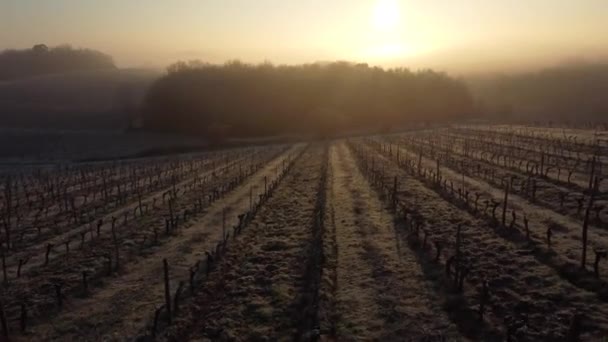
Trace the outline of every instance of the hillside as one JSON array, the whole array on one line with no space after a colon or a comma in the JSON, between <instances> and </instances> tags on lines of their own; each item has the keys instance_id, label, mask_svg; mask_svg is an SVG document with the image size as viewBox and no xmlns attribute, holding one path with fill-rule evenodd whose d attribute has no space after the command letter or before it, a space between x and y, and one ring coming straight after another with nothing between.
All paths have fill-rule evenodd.
<instances>
[{"instance_id":1,"label":"hillside","mask_svg":"<svg viewBox=\"0 0 608 342\"><path fill-rule=\"evenodd\" d=\"M112 57L99 51L88 49L75 49L68 45L64 45L50 48L43 44L39 44L30 49L18 50L11 49L0 52L0 80L8 80L24 78L33 76L74 71L97 70L117 69Z\"/></svg>"}]
</instances>

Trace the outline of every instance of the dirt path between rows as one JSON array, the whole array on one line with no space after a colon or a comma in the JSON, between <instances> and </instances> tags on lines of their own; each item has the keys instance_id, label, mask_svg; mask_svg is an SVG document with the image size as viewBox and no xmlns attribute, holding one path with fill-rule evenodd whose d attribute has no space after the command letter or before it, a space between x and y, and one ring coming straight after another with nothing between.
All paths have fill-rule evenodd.
<instances>
[{"instance_id":1,"label":"dirt path between rows","mask_svg":"<svg viewBox=\"0 0 608 342\"><path fill-rule=\"evenodd\" d=\"M203 216L188 228L180 230L179 235L172 238L156 250L148 257L126 265L118 277L109 281L107 286L101 289L88 298L82 299L73 299L64 304L64 310L48 322L32 328L30 334L44 340L52 339L73 340L127 340L136 336L148 321L156 306L163 303L164 287L162 276L163 258L170 262L171 285L174 290L179 280L188 280L190 267L205 256L205 251L212 249L222 236L222 223L223 211L226 210L226 226L231 227L238 223L237 215L249 209L251 188L255 197L264 186L264 177L274 178L276 168L281 167L284 159L289 155L294 156L305 146L300 144L293 147L266 165L239 187L211 205Z\"/></svg>"},{"instance_id":2,"label":"dirt path between rows","mask_svg":"<svg viewBox=\"0 0 608 342\"><path fill-rule=\"evenodd\" d=\"M549 341L563 339L568 329L569 321L576 312L584 314L583 337L594 340L608 332L608 304L599 301L596 294L574 286L564 279L552 268L538 260L530 251L524 242L518 243L505 239L483 219L474 216L460 207L445 200L425 183L411 177L391 159L379 153L376 160L377 167L383 169L389 179L397 175L402 190L401 201L424 217L424 229L428 232L430 241L442 241L446 253L454 249L454 236L457 224L462 224L462 252L466 260L470 262L473 270L468 276L466 282L471 285L464 290L471 303L475 303L481 282L485 280L489 281L492 314L501 319L520 314L527 314L528 324L525 334L531 338L542 338ZM373 149L367 147L370 154L377 153Z\"/></svg>"},{"instance_id":3,"label":"dirt path between rows","mask_svg":"<svg viewBox=\"0 0 608 342\"><path fill-rule=\"evenodd\" d=\"M514 194L510 194L508 203L509 213L508 219L510 223L510 211L514 209L525 213L529 221L529 226L533 238L541 241L545 241L546 230L549 225L554 225L552 241L552 248L559 256L571 263L576 264L580 263L582 251L581 237L582 223L575 219L540 206L532 204L526 199ZM498 189L482 180L472 178L465 175L464 180L465 186L471 193L478 192L484 193L497 201L503 202L504 196L504 190ZM590 247L587 252L588 268L592 267L591 262L593 258L593 246L608 247L608 232L590 224L588 235ZM461 187L463 176L460 172L442 165L441 170L442 177L453 181L455 187ZM422 157L422 163L425 168L435 169L436 162L426 157ZM411 158L419 158L416 154L407 149L400 147L401 155L407 155ZM600 274L608 274L608 263L600 263ZM523 219L520 217L518 222L520 226Z\"/></svg>"},{"instance_id":4,"label":"dirt path between rows","mask_svg":"<svg viewBox=\"0 0 608 342\"><path fill-rule=\"evenodd\" d=\"M294 340L299 326L302 309L300 305L302 297L307 295L305 281L307 260L311 257L310 252L313 236L314 211L321 175L323 160L322 146L316 145L306 151L278 186L271 197L264 203L254 219L235 240L229 243L227 252L203 286L204 291L198 291L194 299L164 338L175 341L193 340L286 341Z\"/></svg>"},{"instance_id":5,"label":"dirt path between rows","mask_svg":"<svg viewBox=\"0 0 608 342\"><path fill-rule=\"evenodd\" d=\"M326 231L335 233L336 252L335 322L320 325L334 327L337 340L419 340L444 337L450 340L463 340L442 309L414 256L407 246L400 246L394 227L392 215L386 210L359 170L350 151L342 141L332 146L330 153L330 178L328 192ZM328 239L329 244L334 239Z\"/></svg>"}]
</instances>

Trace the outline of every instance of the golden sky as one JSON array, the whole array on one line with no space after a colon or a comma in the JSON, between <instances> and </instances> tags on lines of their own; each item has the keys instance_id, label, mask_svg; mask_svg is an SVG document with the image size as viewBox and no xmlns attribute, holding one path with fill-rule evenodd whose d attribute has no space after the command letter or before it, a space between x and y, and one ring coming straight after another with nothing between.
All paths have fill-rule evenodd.
<instances>
[{"instance_id":1,"label":"golden sky","mask_svg":"<svg viewBox=\"0 0 608 342\"><path fill-rule=\"evenodd\" d=\"M432 67L458 73L517 70L579 60L591 61L608 57L608 0L322 0L7 0L0 0L0 49L30 47L38 42L53 46L65 43L78 47L91 47L113 55L118 65L125 67L162 67L177 60L199 59L215 63L237 58L247 62L302 63L319 61L348 60L386 66L402 66L414 68Z\"/></svg>"}]
</instances>

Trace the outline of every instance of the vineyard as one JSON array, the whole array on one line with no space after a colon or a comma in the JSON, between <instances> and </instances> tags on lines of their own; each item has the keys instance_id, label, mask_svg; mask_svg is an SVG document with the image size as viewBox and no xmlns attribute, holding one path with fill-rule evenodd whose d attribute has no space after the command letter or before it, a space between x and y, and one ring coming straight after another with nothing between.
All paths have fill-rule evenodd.
<instances>
[{"instance_id":1,"label":"vineyard","mask_svg":"<svg viewBox=\"0 0 608 342\"><path fill-rule=\"evenodd\" d=\"M459 125L401 133L305 143L245 147L147 158L5 167L0 173L1 263L0 340L133 340L146 341L224 340L541 341L596 341L608 336L608 183L604 164L608 164L608 130L486 125Z\"/></svg>"}]
</instances>

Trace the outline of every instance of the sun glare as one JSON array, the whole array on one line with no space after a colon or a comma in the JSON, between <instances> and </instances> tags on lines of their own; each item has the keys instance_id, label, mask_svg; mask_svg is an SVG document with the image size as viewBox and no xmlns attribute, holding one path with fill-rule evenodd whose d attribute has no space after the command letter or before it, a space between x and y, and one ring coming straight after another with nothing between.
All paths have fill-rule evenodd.
<instances>
[{"instance_id":1,"label":"sun glare","mask_svg":"<svg viewBox=\"0 0 608 342\"><path fill-rule=\"evenodd\" d=\"M391 42L380 42L377 44L371 45L364 49L361 53L362 58L367 60L376 61L407 56L413 54L409 47L399 43Z\"/></svg>"},{"instance_id":2,"label":"sun glare","mask_svg":"<svg viewBox=\"0 0 608 342\"><path fill-rule=\"evenodd\" d=\"M399 0L376 0L371 9L371 28L368 33L368 39L363 50L364 58L369 58L374 60L399 57L411 53L410 48L403 40L403 36L401 30L402 25Z\"/></svg>"},{"instance_id":3,"label":"sun glare","mask_svg":"<svg viewBox=\"0 0 608 342\"><path fill-rule=\"evenodd\" d=\"M400 18L400 11L399 4L397 0L377 0L373 11L373 25L376 30L385 32L394 30L398 26Z\"/></svg>"}]
</instances>

